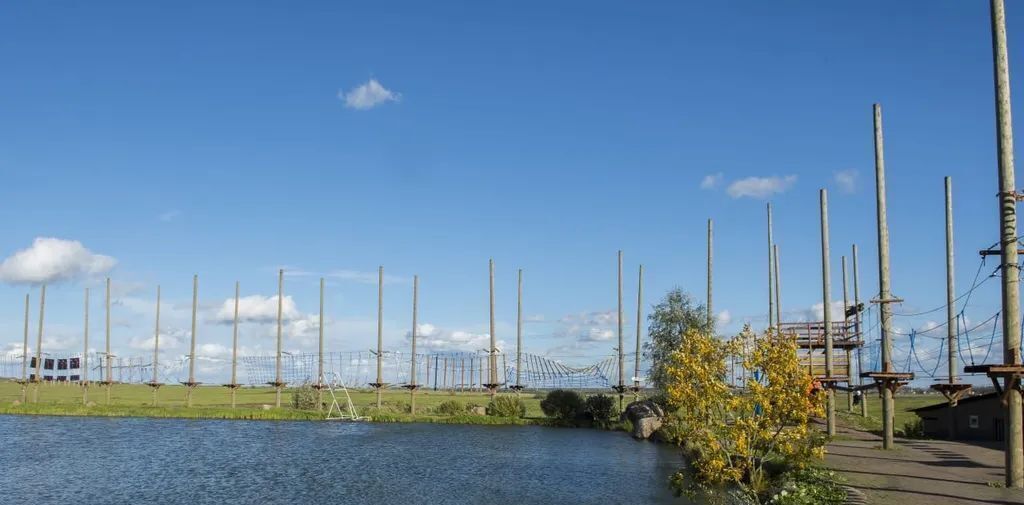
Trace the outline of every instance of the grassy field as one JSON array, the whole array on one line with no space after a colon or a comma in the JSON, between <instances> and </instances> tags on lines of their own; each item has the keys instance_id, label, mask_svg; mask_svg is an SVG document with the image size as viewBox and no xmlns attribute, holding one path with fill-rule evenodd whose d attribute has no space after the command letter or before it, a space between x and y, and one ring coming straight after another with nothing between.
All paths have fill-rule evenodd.
<instances>
[{"instance_id":1,"label":"grassy field","mask_svg":"<svg viewBox=\"0 0 1024 505\"><path fill-rule=\"evenodd\" d=\"M847 400L846 393L839 392L836 396L837 404L837 416L851 426L868 431L880 431L882 427L881 399L874 391L868 391L865 395L867 399L867 417L860 417L860 406L854 406L854 413L850 414L847 410ZM894 428L898 431L902 429L905 424L918 418L911 410L920 407L942 403L947 401L941 394L936 393L932 394L898 394L895 399Z\"/></svg>"},{"instance_id":2,"label":"grassy field","mask_svg":"<svg viewBox=\"0 0 1024 505\"><path fill-rule=\"evenodd\" d=\"M111 387L111 402L107 404L105 387L97 385L88 387L89 400L96 405L87 407L82 404L82 388L76 385L46 384L40 386L38 403L15 404L22 399L22 386L12 381L1 381L0 386L0 413L23 414L118 416L241 419L286 419L309 420L321 419L325 416L320 412L296 410L291 407L291 390L286 389L282 396L282 408L271 408L276 401L273 388L240 388L237 392L237 408L230 408L230 393L227 388L212 386L196 388L193 394L193 408L185 408L186 387L179 385L165 385L158 390L158 406L154 407L152 389L146 385L130 384L118 384ZM487 405L489 398L486 393L474 392L454 393L425 390L417 392L417 416L401 413L410 396L407 390L390 390L383 393L384 412L377 413L376 417L381 421L458 422L485 424L500 423L544 424L544 418L539 406L540 399L526 392L521 396L527 407L527 419L518 421L488 419L483 416L431 416L432 408L447 400L455 400L464 404ZM359 414L370 411L376 404L375 392L350 390L350 395ZM345 406L344 394L338 390L339 403ZM28 399L32 398L31 386L28 391ZM325 391L325 397L329 400L329 394Z\"/></svg>"}]
</instances>

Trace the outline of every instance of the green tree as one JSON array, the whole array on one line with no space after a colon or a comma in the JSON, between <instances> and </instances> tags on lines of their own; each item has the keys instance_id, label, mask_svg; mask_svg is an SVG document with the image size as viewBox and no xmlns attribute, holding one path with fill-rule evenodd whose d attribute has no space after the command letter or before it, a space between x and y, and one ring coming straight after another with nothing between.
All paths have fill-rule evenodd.
<instances>
[{"instance_id":1,"label":"green tree","mask_svg":"<svg viewBox=\"0 0 1024 505\"><path fill-rule=\"evenodd\" d=\"M670 381L667 374L666 368L671 365L671 355L681 347L683 336L691 332L709 334L713 332L708 320L706 306L695 301L679 288L674 288L667 293L649 316L649 329L650 341L645 344L644 354L652 363L648 379L651 384L663 392Z\"/></svg>"}]
</instances>

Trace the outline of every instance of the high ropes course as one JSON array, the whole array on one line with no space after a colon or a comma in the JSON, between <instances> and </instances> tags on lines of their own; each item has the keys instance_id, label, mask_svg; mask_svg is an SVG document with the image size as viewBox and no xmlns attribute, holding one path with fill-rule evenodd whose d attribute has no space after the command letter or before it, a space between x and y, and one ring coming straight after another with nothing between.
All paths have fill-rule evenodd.
<instances>
[{"instance_id":1,"label":"high ropes course","mask_svg":"<svg viewBox=\"0 0 1024 505\"><path fill-rule=\"evenodd\" d=\"M496 359L499 382L504 389L517 385L530 389L609 389L618 383L618 355L599 356L590 364L575 366L566 363L567 359L578 360L582 358L561 359L529 353L521 353L521 370L516 370L516 354L497 353ZM416 354L417 384L421 387L439 390L485 390L489 379L488 358L487 353L447 352ZM350 388L368 387L376 378L377 355L372 351L324 353L324 374L336 374ZM318 367L318 354L314 353L282 355L282 379L292 385L314 383ZM383 351L381 359L382 374L387 387L398 388L412 383L409 375L411 362L410 353L395 351ZM276 376L276 356L244 356L239 359L250 386L258 386L273 382ZM627 385L633 385L635 353L624 355ZM649 364L642 360L640 377L646 377Z\"/></svg>"}]
</instances>

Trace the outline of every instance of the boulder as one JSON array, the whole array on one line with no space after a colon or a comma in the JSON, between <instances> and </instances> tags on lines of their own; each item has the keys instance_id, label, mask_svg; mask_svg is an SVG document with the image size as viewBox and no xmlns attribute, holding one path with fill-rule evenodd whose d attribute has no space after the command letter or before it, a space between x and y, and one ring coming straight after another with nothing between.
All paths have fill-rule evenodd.
<instances>
[{"instance_id":1,"label":"boulder","mask_svg":"<svg viewBox=\"0 0 1024 505\"><path fill-rule=\"evenodd\" d=\"M632 437L639 439L647 439L653 435L662 425L665 414L664 409L656 403L650 400L634 401L628 405L620 416L620 421L630 420L633 428Z\"/></svg>"},{"instance_id":2,"label":"boulder","mask_svg":"<svg viewBox=\"0 0 1024 505\"><path fill-rule=\"evenodd\" d=\"M96 402L90 401L86 404L86 407L90 407L88 408L94 407L98 404L94 403Z\"/></svg>"},{"instance_id":3,"label":"boulder","mask_svg":"<svg viewBox=\"0 0 1024 505\"><path fill-rule=\"evenodd\" d=\"M471 411L473 415L476 415L483 416L487 415L486 407L480 406L475 406L477 407L473 407Z\"/></svg>"},{"instance_id":4,"label":"boulder","mask_svg":"<svg viewBox=\"0 0 1024 505\"><path fill-rule=\"evenodd\" d=\"M266 404L261 405L261 406L263 410L270 410L274 407L270 406L272 405Z\"/></svg>"},{"instance_id":5,"label":"boulder","mask_svg":"<svg viewBox=\"0 0 1024 505\"><path fill-rule=\"evenodd\" d=\"M13 406L16 406L21 405L22 402L21 401L16 399L12 403Z\"/></svg>"}]
</instances>

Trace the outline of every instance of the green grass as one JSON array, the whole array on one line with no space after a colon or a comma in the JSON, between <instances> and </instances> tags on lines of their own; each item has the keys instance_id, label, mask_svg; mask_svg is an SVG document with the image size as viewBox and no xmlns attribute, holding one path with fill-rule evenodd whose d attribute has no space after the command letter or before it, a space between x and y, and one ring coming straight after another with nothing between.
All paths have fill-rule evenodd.
<instances>
[{"instance_id":1,"label":"green grass","mask_svg":"<svg viewBox=\"0 0 1024 505\"><path fill-rule=\"evenodd\" d=\"M860 406L854 406L853 414L847 411L846 393L839 392L836 396L836 409L838 417L852 427L867 431L878 432L882 430L881 398L873 391L865 391L865 397L867 401L867 417L860 417ZM947 401L941 394L935 393L933 394L903 394L895 396L894 428L898 431L902 429L905 424L918 418L911 410L921 407L943 403Z\"/></svg>"},{"instance_id":2,"label":"green grass","mask_svg":"<svg viewBox=\"0 0 1024 505\"><path fill-rule=\"evenodd\" d=\"M106 387L95 385L88 387L89 400L96 405L86 407L82 401L82 386L55 383L40 385L38 403L19 403L22 397L22 386L12 381L0 381L0 414L199 418L228 419L323 420L324 412L298 410L291 408L291 389L286 389L282 395L282 408L273 408L276 393L270 387L240 388L237 392L236 408L230 408L230 392L227 388L212 386L195 388L192 408L185 407L186 387L179 385L165 385L157 391L157 406L153 406L153 392L149 386L136 384L119 384L112 386L110 404L106 400ZM426 390L418 391L416 395L417 415L402 413L401 406L409 403L410 395L407 390L388 390L382 394L383 410L374 414L374 420L382 422L418 422L472 424L549 424L539 406L540 401L531 394L523 394L522 398L527 407L526 419L511 419L465 414L450 416L431 416L431 409L443 401L454 399L464 404L488 405L489 395L481 392L468 392L456 393ZM358 413L375 410L376 396L373 391L349 390ZM340 390L337 394L340 404L344 405L344 395ZM28 399L33 397L31 385L28 389Z\"/></svg>"}]
</instances>

